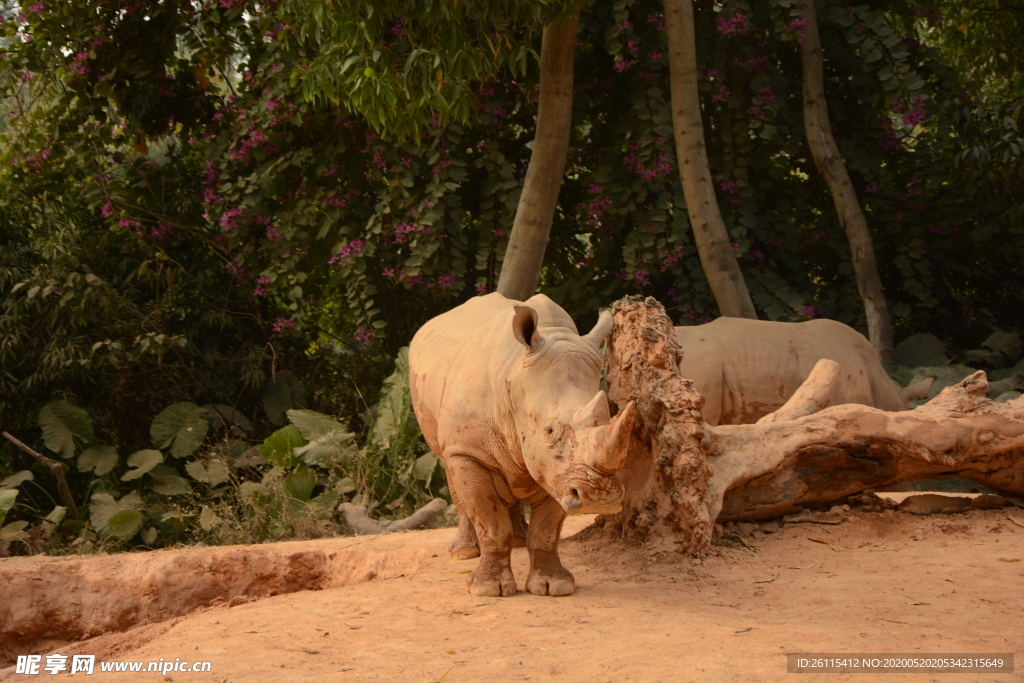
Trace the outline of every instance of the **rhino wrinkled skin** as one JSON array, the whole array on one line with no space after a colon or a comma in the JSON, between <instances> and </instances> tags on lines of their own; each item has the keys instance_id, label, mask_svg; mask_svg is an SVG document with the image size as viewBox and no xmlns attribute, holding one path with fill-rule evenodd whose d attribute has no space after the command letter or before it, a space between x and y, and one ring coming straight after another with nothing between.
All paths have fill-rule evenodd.
<instances>
[{"instance_id":1,"label":"rhino wrinkled skin","mask_svg":"<svg viewBox=\"0 0 1024 683\"><path fill-rule=\"evenodd\" d=\"M414 335L409 354L411 391L415 413L430 449L445 462L450 490L459 514L459 532L449 548L454 559L466 559L480 555L481 561L468 578L468 590L480 596L508 596L517 591L509 559L514 542L513 513L525 502L532 510L525 541L532 563L525 589L533 594L568 595L576 589L573 577L561 564L556 546L566 513L618 512L624 490L614 473L623 466L635 412L632 402L612 419L606 393L600 389L600 358L597 347L611 329L611 315L604 311L593 331L582 337L566 312L542 294L521 303L494 293L471 300L429 321Z\"/></svg>"},{"instance_id":2,"label":"rhino wrinkled skin","mask_svg":"<svg viewBox=\"0 0 1024 683\"><path fill-rule=\"evenodd\" d=\"M778 322L722 317L703 325L676 327L676 335L684 353L679 368L681 376L693 380L695 387L706 399L702 414L708 424L750 424L781 407L805 380L818 360L825 358L838 362L842 371L828 406L852 403L867 405L888 411L907 410L907 401L925 397L931 386L932 378L903 389L897 386L886 373L877 354L864 336L849 326L834 320L820 319L797 323Z\"/></svg>"}]
</instances>

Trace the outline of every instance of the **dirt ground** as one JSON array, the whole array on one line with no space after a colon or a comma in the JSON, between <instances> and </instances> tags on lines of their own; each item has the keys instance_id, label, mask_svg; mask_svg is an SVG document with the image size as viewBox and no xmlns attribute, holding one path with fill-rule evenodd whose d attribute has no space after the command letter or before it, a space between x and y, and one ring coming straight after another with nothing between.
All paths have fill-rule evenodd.
<instances>
[{"instance_id":1,"label":"dirt ground","mask_svg":"<svg viewBox=\"0 0 1024 683\"><path fill-rule=\"evenodd\" d=\"M212 662L211 673L132 674L96 672L85 679L94 682L148 680L218 682L279 681L673 681L1024 681L1024 511L1000 509L921 517L898 512L854 512L840 525L767 523L739 529L743 539L716 546L714 555L702 560L648 555L645 549L570 537L562 544L564 564L577 576L575 595L556 599L523 594L501 599L473 597L464 590L465 574L477 561L455 562L444 551L453 529L331 540L345 555L331 554L352 567L345 585L282 594L253 601L229 600L172 619L45 650L65 654L97 654L99 660L203 660ZM1017 653L1016 674L787 674L786 653L840 653ZM513 567L522 588L528 565L526 549L514 550ZM13 667L0 671L0 681L41 680L16 674ZM565 536L578 532L589 519L570 518Z\"/></svg>"}]
</instances>

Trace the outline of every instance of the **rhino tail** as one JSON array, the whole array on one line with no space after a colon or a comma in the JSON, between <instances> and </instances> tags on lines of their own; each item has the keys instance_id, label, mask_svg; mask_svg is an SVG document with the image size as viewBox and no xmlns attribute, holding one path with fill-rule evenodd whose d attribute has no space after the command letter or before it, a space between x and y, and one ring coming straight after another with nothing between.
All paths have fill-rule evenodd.
<instances>
[{"instance_id":1,"label":"rhino tail","mask_svg":"<svg viewBox=\"0 0 1024 683\"><path fill-rule=\"evenodd\" d=\"M905 403L925 398L929 394L936 377L930 374L923 379L906 387L901 389L902 397Z\"/></svg>"}]
</instances>

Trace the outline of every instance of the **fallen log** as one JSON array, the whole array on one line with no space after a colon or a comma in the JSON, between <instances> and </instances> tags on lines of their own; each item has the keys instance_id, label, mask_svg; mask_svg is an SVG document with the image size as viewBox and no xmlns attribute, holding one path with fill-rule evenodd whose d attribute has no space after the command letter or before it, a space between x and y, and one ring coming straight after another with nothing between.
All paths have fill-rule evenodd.
<instances>
[{"instance_id":1,"label":"fallen log","mask_svg":"<svg viewBox=\"0 0 1024 683\"><path fill-rule=\"evenodd\" d=\"M387 533L424 528L446 509L448 503L444 499L435 498L405 518L397 520L377 520L370 518L366 509L349 503L342 503L338 509L354 535L365 535Z\"/></svg>"},{"instance_id":2,"label":"fallen log","mask_svg":"<svg viewBox=\"0 0 1024 683\"><path fill-rule=\"evenodd\" d=\"M841 368L831 361L820 361L802 387L783 407L752 425L706 425L700 412L704 398L677 371L681 350L670 320L659 303L650 297L644 301L618 301L613 310L615 324L606 350L606 381L610 400L619 407L634 400L638 414L626 465L620 473L625 490L622 512L602 518L601 525L608 531L672 549L699 554L708 550L715 522L777 518L817 504L837 502L865 490L927 477L967 477L1007 497L1024 495L1024 398L997 404L986 398L988 383L984 372L977 372L913 411L888 412L860 405L840 405L821 410Z\"/></svg>"}]
</instances>

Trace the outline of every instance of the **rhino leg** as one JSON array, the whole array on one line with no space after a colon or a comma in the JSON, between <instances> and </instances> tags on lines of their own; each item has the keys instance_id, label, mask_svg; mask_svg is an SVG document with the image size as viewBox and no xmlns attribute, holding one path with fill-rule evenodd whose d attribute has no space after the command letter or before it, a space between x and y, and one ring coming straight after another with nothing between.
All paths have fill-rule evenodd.
<instances>
[{"instance_id":1,"label":"rhino leg","mask_svg":"<svg viewBox=\"0 0 1024 683\"><path fill-rule=\"evenodd\" d=\"M480 552L480 562L467 578L467 589L475 595L493 597L514 595L517 589L510 562L513 534L513 527L508 509L515 500L504 478L470 458L457 456L449 459L448 477L458 491L463 511L475 530Z\"/></svg>"},{"instance_id":2,"label":"rhino leg","mask_svg":"<svg viewBox=\"0 0 1024 683\"><path fill-rule=\"evenodd\" d=\"M451 494L458 511L458 529L455 537L448 546L451 558L455 560L466 560L478 557L480 553L476 532L468 516L463 512L456 493L452 489ZM526 547L527 541L528 526L525 516L522 501L516 501L509 510L513 531L512 547Z\"/></svg>"},{"instance_id":3,"label":"rhino leg","mask_svg":"<svg viewBox=\"0 0 1024 683\"><path fill-rule=\"evenodd\" d=\"M528 524L525 518L523 501L518 500L508 509L513 527L513 539L512 543L513 547L527 547Z\"/></svg>"},{"instance_id":4,"label":"rhino leg","mask_svg":"<svg viewBox=\"0 0 1024 683\"><path fill-rule=\"evenodd\" d=\"M547 494L539 503L532 504L527 543L531 565L530 573L526 585L526 590L536 595L545 595L560 596L572 594L576 588L573 575L562 566L558 553L558 543L562 527L566 514L561 505Z\"/></svg>"},{"instance_id":5,"label":"rhino leg","mask_svg":"<svg viewBox=\"0 0 1024 683\"><path fill-rule=\"evenodd\" d=\"M480 553L476 532L470 518L464 509L461 500L455 489L454 485L450 482L449 486L452 498L458 512L458 528L456 536L449 545L450 557L455 560L466 560L478 557Z\"/></svg>"}]
</instances>

